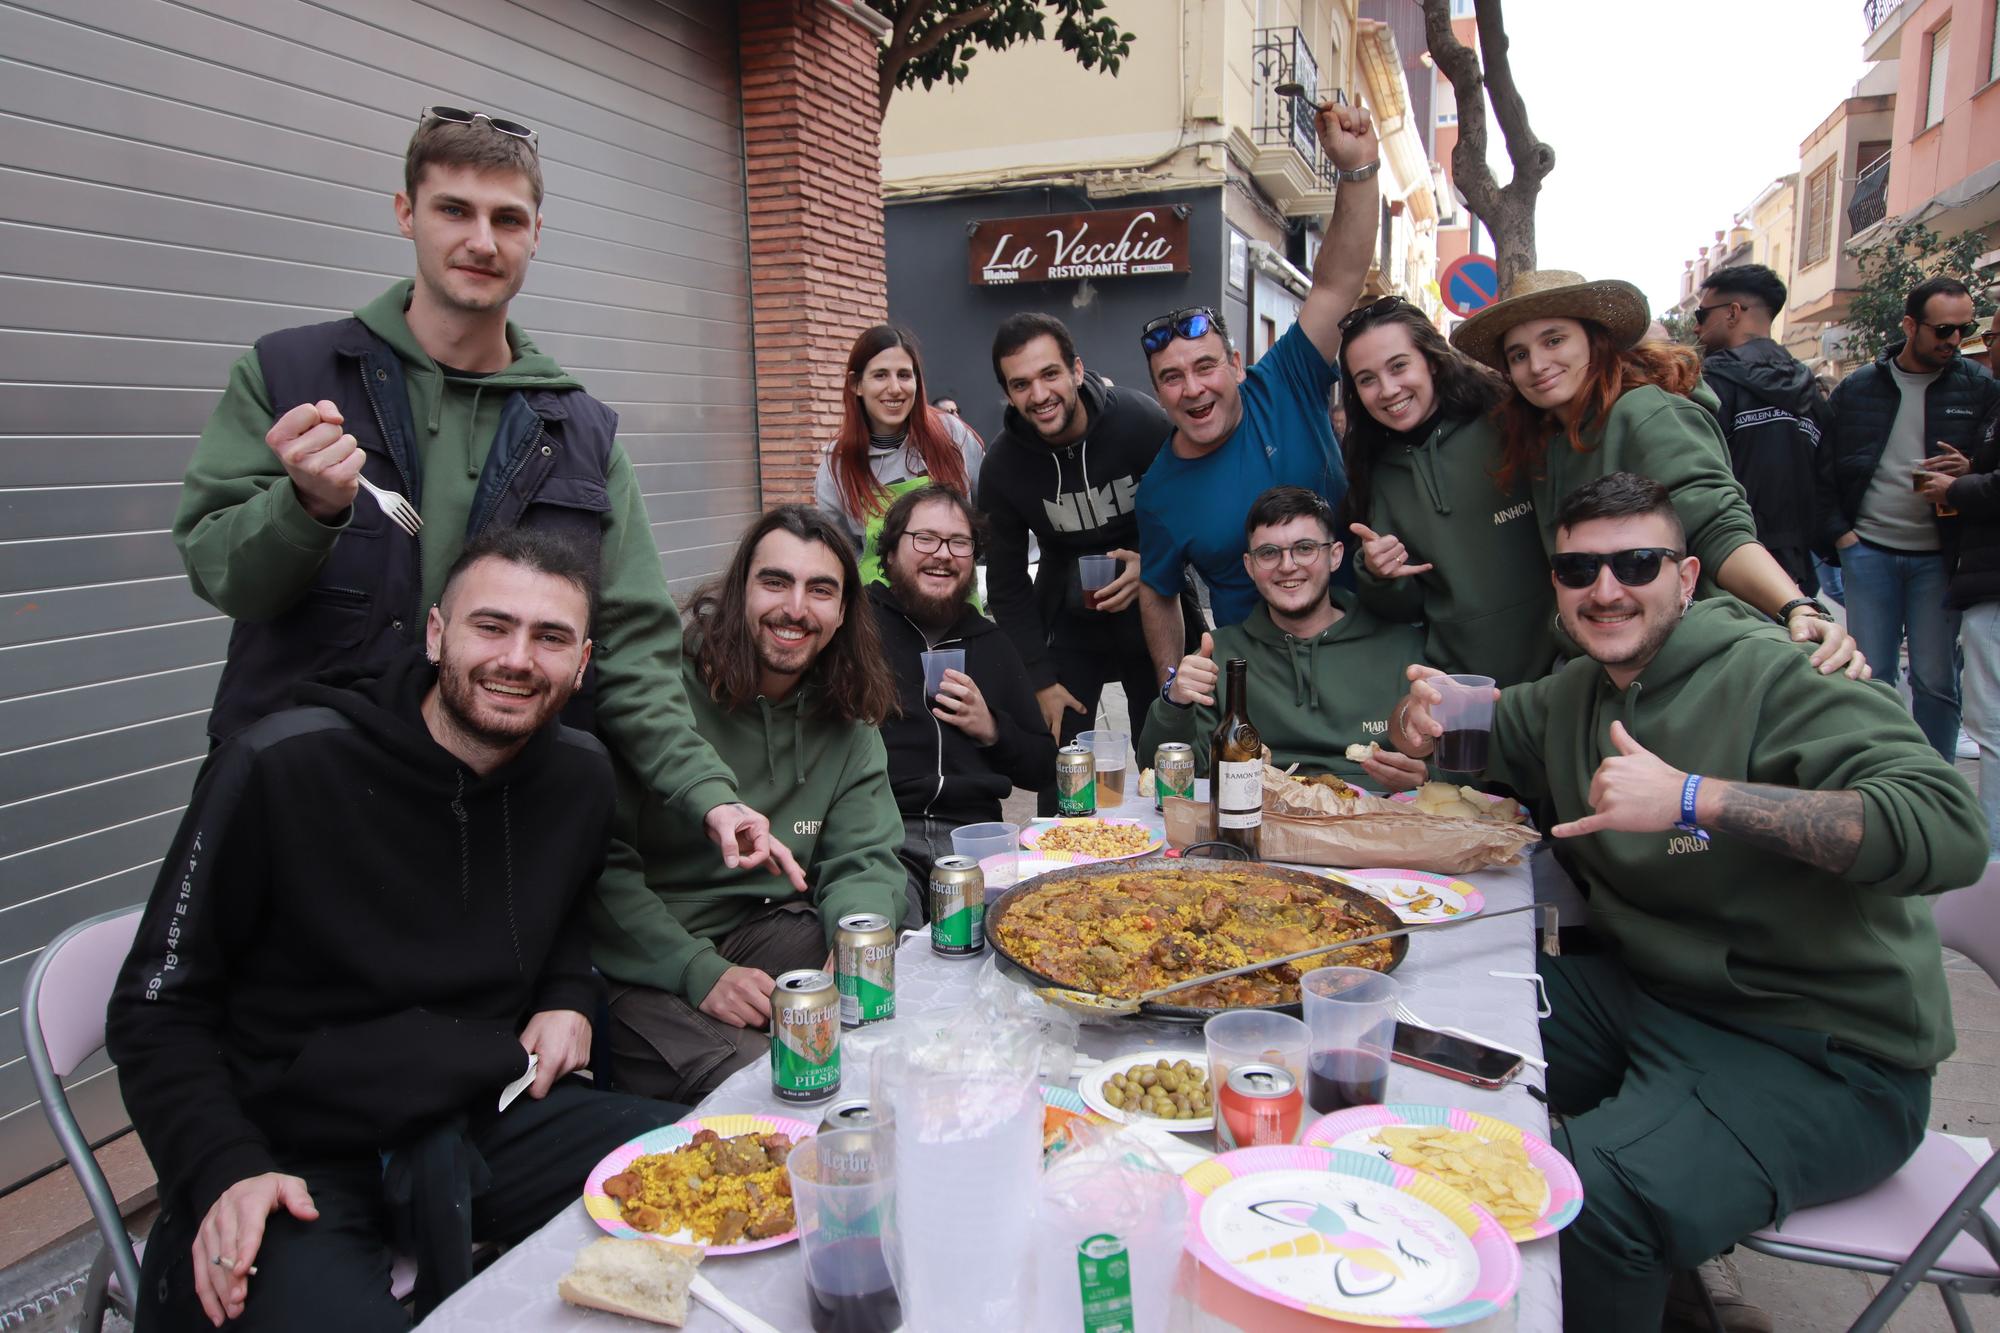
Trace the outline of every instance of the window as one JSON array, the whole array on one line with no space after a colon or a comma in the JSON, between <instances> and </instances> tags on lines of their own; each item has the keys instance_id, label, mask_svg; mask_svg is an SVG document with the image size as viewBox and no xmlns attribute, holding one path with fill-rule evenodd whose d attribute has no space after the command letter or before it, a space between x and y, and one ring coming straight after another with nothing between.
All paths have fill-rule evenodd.
<instances>
[{"instance_id":1,"label":"window","mask_svg":"<svg viewBox=\"0 0 2000 1333\"><path fill-rule=\"evenodd\" d=\"M1891 148L1890 141L1864 141L1859 146L1856 156L1854 173L1857 177L1865 173L1890 154Z\"/></svg>"},{"instance_id":2,"label":"window","mask_svg":"<svg viewBox=\"0 0 2000 1333\"><path fill-rule=\"evenodd\" d=\"M1992 39L1987 76L1988 83L2000 78L2000 0L1995 0L1992 19Z\"/></svg>"},{"instance_id":3,"label":"window","mask_svg":"<svg viewBox=\"0 0 2000 1333\"><path fill-rule=\"evenodd\" d=\"M1929 35L1929 58L1924 116L1921 128L1927 128L1938 123L1943 117L1947 66L1949 57L1950 23L1948 19Z\"/></svg>"},{"instance_id":4,"label":"window","mask_svg":"<svg viewBox=\"0 0 2000 1333\"><path fill-rule=\"evenodd\" d=\"M1805 195L1805 207L1800 243L1801 265L1807 267L1826 259L1830 248L1833 196L1836 162L1829 160L1816 169L1808 179Z\"/></svg>"}]
</instances>

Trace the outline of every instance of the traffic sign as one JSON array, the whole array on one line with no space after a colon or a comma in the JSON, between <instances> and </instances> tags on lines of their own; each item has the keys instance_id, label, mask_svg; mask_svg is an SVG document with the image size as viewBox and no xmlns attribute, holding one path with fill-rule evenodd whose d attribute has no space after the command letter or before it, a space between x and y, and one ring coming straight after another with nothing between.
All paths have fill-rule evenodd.
<instances>
[{"instance_id":1,"label":"traffic sign","mask_svg":"<svg viewBox=\"0 0 2000 1333\"><path fill-rule=\"evenodd\" d=\"M1454 316L1467 317L1496 300L1498 292L1497 266L1491 257L1475 254L1468 254L1452 260L1439 279L1443 303Z\"/></svg>"}]
</instances>

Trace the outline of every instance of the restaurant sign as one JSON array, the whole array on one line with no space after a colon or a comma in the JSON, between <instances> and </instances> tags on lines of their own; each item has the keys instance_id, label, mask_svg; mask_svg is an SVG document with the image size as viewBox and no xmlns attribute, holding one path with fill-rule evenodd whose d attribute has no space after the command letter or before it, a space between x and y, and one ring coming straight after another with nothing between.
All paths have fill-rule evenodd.
<instances>
[{"instance_id":1,"label":"restaurant sign","mask_svg":"<svg viewBox=\"0 0 2000 1333\"><path fill-rule=\"evenodd\" d=\"M1187 207L1180 204L982 221L969 227L969 271L972 285L1006 285L1029 282L1111 278L1190 271Z\"/></svg>"}]
</instances>

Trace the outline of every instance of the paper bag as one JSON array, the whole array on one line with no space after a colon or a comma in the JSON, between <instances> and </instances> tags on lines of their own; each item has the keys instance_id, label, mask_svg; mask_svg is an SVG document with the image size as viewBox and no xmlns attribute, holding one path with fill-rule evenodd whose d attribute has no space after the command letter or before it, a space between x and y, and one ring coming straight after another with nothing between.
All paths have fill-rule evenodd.
<instances>
[{"instance_id":1,"label":"paper bag","mask_svg":"<svg viewBox=\"0 0 2000 1333\"><path fill-rule=\"evenodd\" d=\"M1539 834L1527 825L1427 815L1409 805L1361 795L1368 812L1345 815L1300 815L1273 809L1268 791L1260 839L1260 855L1263 860L1343 868L1381 867L1461 874L1516 862L1523 848L1539 840ZM1167 841L1175 850L1214 838L1212 811L1207 803L1169 796L1164 809Z\"/></svg>"}]
</instances>

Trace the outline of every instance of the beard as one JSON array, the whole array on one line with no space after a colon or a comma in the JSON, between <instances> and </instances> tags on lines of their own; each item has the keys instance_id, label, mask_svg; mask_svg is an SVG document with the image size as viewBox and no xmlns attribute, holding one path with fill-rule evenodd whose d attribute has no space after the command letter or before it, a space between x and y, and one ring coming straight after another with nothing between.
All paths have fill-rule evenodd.
<instances>
[{"instance_id":1,"label":"beard","mask_svg":"<svg viewBox=\"0 0 2000 1333\"><path fill-rule=\"evenodd\" d=\"M570 693L532 675L516 677L490 671L476 673L457 667L448 651L441 647L437 674L440 706L452 725L463 734L491 747L507 747L535 733L566 703ZM488 702L481 688L482 681L533 690L539 685L541 692L533 701L540 706L514 715L488 713Z\"/></svg>"},{"instance_id":2,"label":"beard","mask_svg":"<svg viewBox=\"0 0 2000 1333\"><path fill-rule=\"evenodd\" d=\"M887 572L892 593L906 614L923 628L934 631L948 629L958 618L967 602L967 595L974 576L974 568L968 567L948 593L935 597L922 591L917 580L917 571L921 566L907 567L899 560L888 563Z\"/></svg>"},{"instance_id":3,"label":"beard","mask_svg":"<svg viewBox=\"0 0 2000 1333\"><path fill-rule=\"evenodd\" d=\"M1676 603L1673 608L1656 620L1650 619L1644 624L1641 636L1631 647L1615 656L1606 656L1571 627L1565 627L1593 660L1604 666L1642 668L1651 662L1685 615L1685 608ZM1590 624L1579 615L1578 620L1583 627Z\"/></svg>"}]
</instances>

